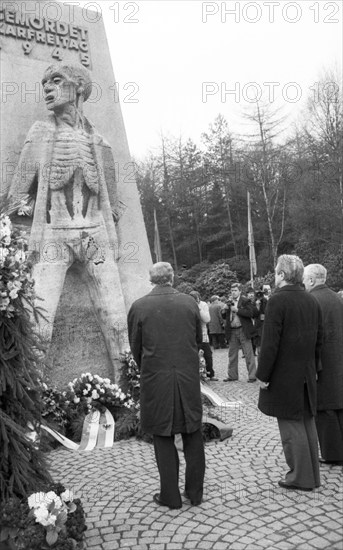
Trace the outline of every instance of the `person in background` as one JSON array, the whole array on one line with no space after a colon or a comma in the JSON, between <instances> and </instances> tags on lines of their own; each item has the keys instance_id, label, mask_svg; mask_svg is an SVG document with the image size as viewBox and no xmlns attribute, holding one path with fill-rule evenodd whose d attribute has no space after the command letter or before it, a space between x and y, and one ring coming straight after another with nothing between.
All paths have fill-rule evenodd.
<instances>
[{"instance_id":1,"label":"person in background","mask_svg":"<svg viewBox=\"0 0 343 550\"><path fill-rule=\"evenodd\" d=\"M343 461L343 301L337 294L326 286L327 269L319 264L311 264L305 267L303 281L306 289L318 303L321 309L323 320L323 344L321 352L321 362L322 370L318 373L317 388L317 410L316 423L321 453L320 461L324 463L342 465Z\"/></svg>"},{"instance_id":2,"label":"person in background","mask_svg":"<svg viewBox=\"0 0 343 550\"><path fill-rule=\"evenodd\" d=\"M271 286L269 284L266 284L262 285L262 291L265 299L268 301L272 294Z\"/></svg>"},{"instance_id":3,"label":"person in background","mask_svg":"<svg viewBox=\"0 0 343 550\"><path fill-rule=\"evenodd\" d=\"M203 350L206 367L207 376L210 381L218 381L218 378L216 378L213 368L213 356L209 340L208 332L207 328L207 324L210 320L209 306L203 301L201 301L199 292L195 291L191 291L189 295L194 298L198 305L202 326L202 343L198 344L198 349Z\"/></svg>"},{"instance_id":4,"label":"person in background","mask_svg":"<svg viewBox=\"0 0 343 550\"><path fill-rule=\"evenodd\" d=\"M320 486L320 479L317 435L315 422L316 406L316 380L317 372L320 368L320 351L322 340L322 328L320 308L314 298L309 295L302 286L304 267L300 258L293 255L281 255L278 260L275 270L275 291L269 300L265 316L259 360L256 376L260 382L260 389L258 407L262 413L277 418L285 458L289 469L284 478L278 482L280 487L290 490L310 491Z\"/></svg>"},{"instance_id":5,"label":"person in background","mask_svg":"<svg viewBox=\"0 0 343 550\"><path fill-rule=\"evenodd\" d=\"M229 343L229 354L228 375L224 382L238 381L238 355L240 347L242 347L248 372L248 382L256 382L256 365L251 340L254 335L254 326L252 321L254 314L254 306L248 298L241 295L241 287L238 283L234 283L231 287L232 301L228 303L226 309L222 311L226 321L225 330L227 339Z\"/></svg>"},{"instance_id":6,"label":"person in background","mask_svg":"<svg viewBox=\"0 0 343 550\"><path fill-rule=\"evenodd\" d=\"M259 311L256 306L256 297L255 290L251 287L249 287L246 292L246 295L248 299L249 299L253 306L253 312L254 314L252 320L253 324L255 328L255 332L256 334L251 338L253 351L254 352L254 356L256 356L257 338L257 332L256 328L257 320L259 316Z\"/></svg>"},{"instance_id":7,"label":"person in background","mask_svg":"<svg viewBox=\"0 0 343 550\"><path fill-rule=\"evenodd\" d=\"M254 338L256 348L256 352L258 356L260 351L260 350L263 325L265 317L265 313L268 301L265 295L262 290L256 292L255 306L257 310L258 314L255 318L254 323L256 334Z\"/></svg>"},{"instance_id":8,"label":"person in background","mask_svg":"<svg viewBox=\"0 0 343 550\"><path fill-rule=\"evenodd\" d=\"M219 300L219 296L213 295L210 299L209 314L210 312L209 333L212 345L216 349L221 348L225 348L225 341L224 320L222 314L223 305Z\"/></svg>"},{"instance_id":9,"label":"person in background","mask_svg":"<svg viewBox=\"0 0 343 550\"><path fill-rule=\"evenodd\" d=\"M179 456L174 442L175 434L181 433L186 464L185 479L185 496L190 500L192 505L199 505L202 500L205 469L205 457L202 430L202 405L200 385L198 345L202 338L202 329L198 306L192 297L181 293L172 288L174 273L172 266L165 262L157 262L150 270L150 280L155 285L151 292L133 303L128 314L128 331L131 350L141 373L140 398L142 431L153 435L155 455L160 477L160 492L153 495L153 499L156 504L174 509L181 508L182 502L178 484L179 476Z\"/></svg>"}]
</instances>

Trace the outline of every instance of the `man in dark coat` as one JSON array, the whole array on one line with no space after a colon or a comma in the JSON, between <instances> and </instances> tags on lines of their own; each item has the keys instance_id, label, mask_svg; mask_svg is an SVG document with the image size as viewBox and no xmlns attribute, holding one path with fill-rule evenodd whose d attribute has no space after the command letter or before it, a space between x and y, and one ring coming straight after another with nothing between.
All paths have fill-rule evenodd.
<instances>
[{"instance_id":1,"label":"man in dark coat","mask_svg":"<svg viewBox=\"0 0 343 550\"><path fill-rule=\"evenodd\" d=\"M182 502L178 484L179 462L178 452L174 444L174 435L181 433L186 464L185 483L185 496L190 499L193 505L198 505L202 501L205 466L204 446L201 427L202 423L202 407L199 370L198 343L201 343L202 331L198 305L191 296L180 293L172 288L174 274L171 264L164 262L158 262L150 269L150 281L156 285L150 293L134 302L131 307L128 316L129 339L134 358L141 370L141 426L143 432L153 434L155 454L160 477L160 493L154 494L154 500L157 504L171 508L181 508Z\"/></svg>"},{"instance_id":2,"label":"man in dark coat","mask_svg":"<svg viewBox=\"0 0 343 550\"><path fill-rule=\"evenodd\" d=\"M215 295L210 298L209 312L210 316L210 320L208 325L210 338L211 343L214 349L225 348L224 322L221 312L224 305L219 301L219 296Z\"/></svg>"},{"instance_id":3,"label":"man in dark coat","mask_svg":"<svg viewBox=\"0 0 343 550\"><path fill-rule=\"evenodd\" d=\"M303 281L306 289L317 301L321 309L323 320L323 346L321 352L321 362L322 370L318 373L317 388L318 395L316 423L322 458L320 462L332 464L343 464L343 300L325 285L327 273L326 267L319 264L312 264L305 267Z\"/></svg>"},{"instance_id":4,"label":"man in dark coat","mask_svg":"<svg viewBox=\"0 0 343 550\"><path fill-rule=\"evenodd\" d=\"M306 292L302 285L304 267L299 257L291 255L281 255L275 269L275 291L268 301L263 330L257 377L261 382L258 406L263 413L277 418L285 457L289 470L284 479L279 481L279 485L286 489L298 489L308 491L320 486L318 443L315 423L316 405L316 374L319 367L322 334L321 313L317 302Z\"/></svg>"},{"instance_id":5,"label":"man in dark coat","mask_svg":"<svg viewBox=\"0 0 343 550\"><path fill-rule=\"evenodd\" d=\"M252 343L252 337L256 334L252 320L255 314L255 308L249 299L241 295L241 287L237 282L231 286L232 298L231 302L222 313L226 320L225 329L226 338L229 343L229 356L228 375L223 382L229 382L238 380L238 355L240 347L242 348L245 358L248 374L248 382L256 382L256 366Z\"/></svg>"}]
</instances>

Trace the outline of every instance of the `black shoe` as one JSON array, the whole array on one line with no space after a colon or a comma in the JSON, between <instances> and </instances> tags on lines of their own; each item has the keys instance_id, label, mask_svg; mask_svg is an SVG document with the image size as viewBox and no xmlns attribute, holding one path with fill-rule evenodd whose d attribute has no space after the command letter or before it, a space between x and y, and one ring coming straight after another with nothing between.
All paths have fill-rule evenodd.
<instances>
[{"instance_id":1,"label":"black shoe","mask_svg":"<svg viewBox=\"0 0 343 550\"><path fill-rule=\"evenodd\" d=\"M219 379L214 376L213 376L208 379L211 381L219 381Z\"/></svg>"},{"instance_id":2,"label":"black shoe","mask_svg":"<svg viewBox=\"0 0 343 550\"><path fill-rule=\"evenodd\" d=\"M170 508L171 509L180 509L182 506L182 504L178 506L171 506L162 502L160 499L160 495L161 494L157 493L153 495L153 499L155 503L161 506L165 506Z\"/></svg>"},{"instance_id":3,"label":"black shoe","mask_svg":"<svg viewBox=\"0 0 343 550\"><path fill-rule=\"evenodd\" d=\"M343 465L343 461L336 461L326 460L322 458L319 458L319 462L322 464L334 465L341 466Z\"/></svg>"},{"instance_id":4,"label":"black shoe","mask_svg":"<svg viewBox=\"0 0 343 550\"><path fill-rule=\"evenodd\" d=\"M223 381L225 382L229 382L238 381L238 379L225 378Z\"/></svg>"},{"instance_id":5,"label":"black shoe","mask_svg":"<svg viewBox=\"0 0 343 550\"><path fill-rule=\"evenodd\" d=\"M278 485L282 488L284 488L290 490L297 490L309 492L313 490L313 488L308 488L300 487L289 484L286 483L280 480L278 483Z\"/></svg>"},{"instance_id":6,"label":"black shoe","mask_svg":"<svg viewBox=\"0 0 343 550\"><path fill-rule=\"evenodd\" d=\"M202 503L202 499L197 500L193 500L191 499L190 498L187 492L185 490L183 494L188 500L191 500L190 501L193 506L198 506Z\"/></svg>"},{"instance_id":7,"label":"black shoe","mask_svg":"<svg viewBox=\"0 0 343 550\"><path fill-rule=\"evenodd\" d=\"M256 378L254 379L248 379L248 383L251 383L256 382Z\"/></svg>"}]
</instances>

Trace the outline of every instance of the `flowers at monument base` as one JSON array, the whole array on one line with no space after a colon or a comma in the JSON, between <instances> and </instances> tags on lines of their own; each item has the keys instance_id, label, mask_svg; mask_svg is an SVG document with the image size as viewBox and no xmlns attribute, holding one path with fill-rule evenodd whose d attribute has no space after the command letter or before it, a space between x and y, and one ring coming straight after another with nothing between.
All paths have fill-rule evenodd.
<instances>
[{"instance_id":1,"label":"flowers at monument base","mask_svg":"<svg viewBox=\"0 0 343 550\"><path fill-rule=\"evenodd\" d=\"M87 528L85 524L85 516L80 499L75 499L71 491L59 483L50 486L46 492L41 491L33 494L24 499L12 498L5 502L1 509L0 516L0 541L8 543L10 548L17 550L30 550L34 549L45 550L52 548L56 550L83 550L84 533Z\"/></svg>"},{"instance_id":2,"label":"flowers at monument base","mask_svg":"<svg viewBox=\"0 0 343 550\"><path fill-rule=\"evenodd\" d=\"M4 315L11 318L17 314L23 301L30 303L34 297L34 281L31 275L31 266L27 259L25 251L27 247L25 232L20 231L13 229L12 224L9 217L2 213L0 216L0 315Z\"/></svg>"},{"instance_id":3,"label":"flowers at monument base","mask_svg":"<svg viewBox=\"0 0 343 550\"><path fill-rule=\"evenodd\" d=\"M135 403L139 403L140 391L140 370L138 366L133 357L131 350L127 349L121 354L123 363L122 376L122 380L123 386L127 388Z\"/></svg>"},{"instance_id":4,"label":"flowers at monument base","mask_svg":"<svg viewBox=\"0 0 343 550\"><path fill-rule=\"evenodd\" d=\"M76 510L76 506L73 502L73 495L71 491L67 490L58 495L53 490L46 493L40 492L32 494L28 499L28 503L29 507L33 512L36 521L46 528L46 540L49 546L53 545L57 541L59 532L67 529L65 526L69 512L73 512Z\"/></svg>"},{"instance_id":5,"label":"flowers at monument base","mask_svg":"<svg viewBox=\"0 0 343 550\"><path fill-rule=\"evenodd\" d=\"M133 406L134 402L130 394L125 394L118 385L113 383L107 378L101 378L100 376L89 373L84 373L79 378L75 378L72 382L68 384L68 389L66 393L66 399L76 404L80 403L85 405L89 412L93 408L101 408L102 405L109 408L118 407L124 407L130 410Z\"/></svg>"}]
</instances>

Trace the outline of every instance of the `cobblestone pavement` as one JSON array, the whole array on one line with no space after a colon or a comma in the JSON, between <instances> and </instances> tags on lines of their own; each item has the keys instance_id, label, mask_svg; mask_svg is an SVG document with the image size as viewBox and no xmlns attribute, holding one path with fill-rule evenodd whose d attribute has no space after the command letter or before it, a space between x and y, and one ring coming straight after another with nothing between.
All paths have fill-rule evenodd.
<instances>
[{"instance_id":1,"label":"cobblestone pavement","mask_svg":"<svg viewBox=\"0 0 343 550\"><path fill-rule=\"evenodd\" d=\"M239 370L240 381L233 383L223 383L227 367L227 350L215 350L214 355L214 368L220 381L211 383L211 388L231 401L241 401L234 409L219 411L221 419L233 426L233 436L221 442L216 440L206 443L206 470L204 502L196 508L185 499L181 510L172 510L157 506L152 500L152 495L159 489L158 476L152 445L134 439L116 442L112 449L81 453L60 449L51 452L49 456L51 471L55 480L74 488L75 496L82 499L87 521L86 550L113 550L125 548L132 550L179 550L183 549L236 550L265 549L282 550L343 549L342 504L343 496L342 467L321 465L321 487L310 493L282 490L277 483L284 475L287 469L283 454L276 420L263 415L257 410L258 384L247 384L247 373L244 360L240 358ZM180 489L183 492L184 462L181 454Z\"/></svg>"}]
</instances>

